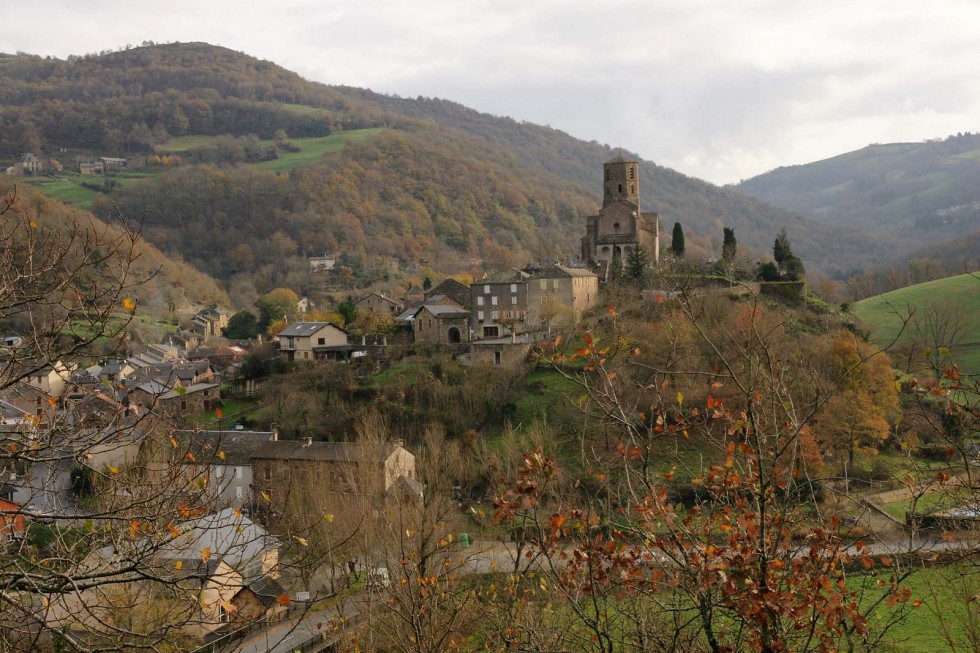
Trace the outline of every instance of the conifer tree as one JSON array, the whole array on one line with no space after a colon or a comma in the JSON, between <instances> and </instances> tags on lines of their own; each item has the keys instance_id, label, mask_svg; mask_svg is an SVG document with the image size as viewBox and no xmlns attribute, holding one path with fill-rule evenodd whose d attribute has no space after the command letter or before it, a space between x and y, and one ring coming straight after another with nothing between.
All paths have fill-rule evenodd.
<instances>
[{"instance_id":1,"label":"conifer tree","mask_svg":"<svg viewBox=\"0 0 980 653\"><path fill-rule=\"evenodd\" d=\"M722 251L722 258L729 264L734 262L737 252L737 243L733 228L728 227L724 227L724 235Z\"/></svg>"},{"instance_id":2,"label":"conifer tree","mask_svg":"<svg viewBox=\"0 0 980 653\"><path fill-rule=\"evenodd\" d=\"M672 233L671 250L674 256L680 258L684 257L685 243L685 239L683 229L679 222L675 222Z\"/></svg>"},{"instance_id":3,"label":"conifer tree","mask_svg":"<svg viewBox=\"0 0 980 653\"><path fill-rule=\"evenodd\" d=\"M636 283L642 282L645 278L648 266L648 255L645 249L642 245L638 245L630 249L627 255L624 276L630 281Z\"/></svg>"}]
</instances>

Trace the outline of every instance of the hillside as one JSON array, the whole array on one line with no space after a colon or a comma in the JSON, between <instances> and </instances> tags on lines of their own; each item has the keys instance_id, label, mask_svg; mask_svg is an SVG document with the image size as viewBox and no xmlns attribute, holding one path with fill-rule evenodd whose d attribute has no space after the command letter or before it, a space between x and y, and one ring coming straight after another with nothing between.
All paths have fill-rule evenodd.
<instances>
[{"instance_id":1,"label":"hillside","mask_svg":"<svg viewBox=\"0 0 980 653\"><path fill-rule=\"evenodd\" d=\"M888 235L898 249L893 254L893 261L900 260L915 248L952 239L980 228L980 134L960 134L941 141L871 145L863 149L809 164L780 168L740 183L736 188L769 203L831 225L854 226Z\"/></svg>"},{"instance_id":2,"label":"hillside","mask_svg":"<svg viewBox=\"0 0 980 653\"><path fill-rule=\"evenodd\" d=\"M171 256L167 256L154 246L144 241L137 244L137 256L131 271L131 278L141 280L131 290L132 299L138 307L138 316L157 320L171 320L174 316L174 311L193 306L215 304L228 305L228 297L214 280L191 266ZM75 221L82 227L81 234L97 229L105 236L101 240L113 240L123 236L120 225L111 219L104 223L97 220L90 214L53 200L48 199L31 189L13 185L0 176L0 194L15 193L18 199L18 205L30 207L30 213L40 228L58 230Z\"/></svg>"},{"instance_id":3,"label":"hillside","mask_svg":"<svg viewBox=\"0 0 980 653\"><path fill-rule=\"evenodd\" d=\"M879 346L892 348L894 360L904 368L922 366L927 355L921 350L928 347L936 356L940 347L948 348L952 359L968 374L980 374L980 331L977 327L980 322L980 275L963 274L956 276L914 285L860 301L852 305L852 311L858 319L861 327L868 330L873 342Z\"/></svg>"},{"instance_id":4,"label":"hillside","mask_svg":"<svg viewBox=\"0 0 980 653\"><path fill-rule=\"evenodd\" d=\"M98 216L116 202L130 218L145 217L147 238L172 255L186 258L228 284L237 284L236 300L247 303L255 294L283 281L303 290L315 281L304 277L304 254L343 253L355 279L410 279L426 264L439 272L478 271L535 258L576 257L586 215L598 209L601 163L620 152L608 146L577 140L560 131L482 114L442 100L392 98L365 90L314 84L269 62L205 44L170 44L60 60L20 55L0 55L0 155L12 163L22 151L58 157L67 171L77 161L99 156L158 155L163 161L129 177L120 174L102 189L97 182L84 189L68 175L43 189L68 201L92 202ZM719 256L723 226L734 227L742 254L766 257L778 228L787 226L796 251L812 270L845 271L887 250L887 244L849 228L845 232L647 162L640 167L643 209L659 211L665 234L677 220L684 225L689 256ZM355 145L326 149L294 164L285 162L296 149L313 152L312 140L356 133L369 134ZM270 248L266 239L280 232L287 239ZM98 203L96 193L109 191L108 202Z\"/></svg>"}]
</instances>

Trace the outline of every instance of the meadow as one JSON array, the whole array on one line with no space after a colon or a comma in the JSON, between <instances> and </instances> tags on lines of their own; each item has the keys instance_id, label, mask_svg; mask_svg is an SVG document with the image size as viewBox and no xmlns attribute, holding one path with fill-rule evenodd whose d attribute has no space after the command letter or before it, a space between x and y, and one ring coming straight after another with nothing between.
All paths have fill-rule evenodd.
<instances>
[{"instance_id":1,"label":"meadow","mask_svg":"<svg viewBox=\"0 0 980 653\"><path fill-rule=\"evenodd\" d=\"M961 335L958 342L950 348L951 359L957 363L962 371L973 374L980 373L980 295L980 275L964 274L904 288L856 302L850 309L859 320L861 328L867 330L873 342L878 346L893 348L910 343L913 337L912 330L906 323L908 316L933 304L951 308L962 324Z\"/></svg>"}]
</instances>

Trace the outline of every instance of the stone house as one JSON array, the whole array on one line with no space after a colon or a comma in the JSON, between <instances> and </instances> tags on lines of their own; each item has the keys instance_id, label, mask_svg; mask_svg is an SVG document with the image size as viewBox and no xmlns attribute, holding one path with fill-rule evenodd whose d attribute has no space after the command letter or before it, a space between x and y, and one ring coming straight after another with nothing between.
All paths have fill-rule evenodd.
<instances>
[{"instance_id":1,"label":"stone house","mask_svg":"<svg viewBox=\"0 0 980 653\"><path fill-rule=\"evenodd\" d=\"M472 310L471 297L470 288L463 284L451 278L447 278L426 291L424 297L426 301L439 295L447 297L468 310Z\"/></svg>"},{"instance_id":2,"label":"stone house","mask_svg":"<svg viewBox=\"0 0 980 653\"><path fill-rule=\"evenodd\" d=\"M618 156L603 165L603 204L597 215L588 217L586 224L586 233L581 240L581 260L599 269L602 280L608 281L611 268L626 261L631 249L641 245L647 250L650 260L655 263L659 261L659 219L657 213L643 213L640 208L639 162Z\"/></svg>"},{"instance_id":3,"label":"stone house","mask_svg":"<svg viewBox=\"0 0 980 653\"><path fill-rule=\"evenodd\" d=\"M194 480L203 476L216 508L252 508L254 499L252 457L268 443L278 440L277 432L227 431L183 431L176 434L181 444L176 450L176 462L186 466L188 479Z\"/></svg>"},{"instance_id":4,"label":"stone house","mask_svg":"<svg viewBox=\"0 0 980 653\"><path fill-rule=\"evenodd\" d=\"M297 322L280 331L278 335L280 356L284 359L290 361L335 360L347 358L351 349L346 331L329 322Z\"/></svg>"},{"instance_id":5,"label":"stone house","mask_svg":"<svg viewBox=\"0 0 980 653\"><path fill-rule=\"evenodd\" d=\"M527 325L529 329L549 329L553 326L566 326L576 323L585 312L598 304L598 276L589 270L557 265L527 268Z\"/></svg>"},{"instance_id":6,"label":"stone house","mask_svg":"<svg viewBox=\"0 0 980 653\"><path fill-rule=\"evenodd\" d=\"M374 445L360 443L342 442L281 441L268 442L252 455L254 489L256 497L256 514L263 516L268 524L275 526L284 518L289 519L332 506L341 507L351 500L364 497L379 498L390 492L402 477L414 481L416 477L415 457L398 443Z\"/></svg>"},{"instance_id":7,"label":"stone house","mask_svg":"<svg viewBox=\"0 0 980 653\"><path fill-rule=\"evenodd\" d=\"M211 411L220 406L220 385L215 383L199 383L186 386L171 387L156 381L149 381L131 389L126 398L126 402L129 406L138 405L148 409L153 409L172 417L183 417Z\"/></svg>"},{"instance_id":8,"label":"stone house","mask_svg":"<svg viewBox=\"0 0 980 653\"><path fill-rule=\"evenodd\" d=\"M222 328L227 327L230 317L229 311L215 306L202 309L195 314L191 321L190 330L201 335L205 339L222 336Z\"/></svg>"},{"instance_id":9,"label":"stone house","mask_svg":"<svg viewBox=\"0 0 980 653\"><path fill-rule=\"evenodd\" d=\"M470 312L451 300L439 296L422 305L415 313L411 321L415 342L424 344L452 346L466 343L470 341Z\"/></svg>"},{"instance_id":10,"label":"stone house","mask_svg":"<svg viewBox=\"0 0 980 653\"><path fill-rule=\"evenodd\" d=\"M470 304L473 308L471 316L471 328L477 339L494 339L506 336L511 337L526 331L528 300L527 272L512 268L488 276L472 284L470 288Z\"/></svg>"},{"instance_id":11,"label":"stone house","mask_svg":"<svg viewBox=\"0 0 980 653\"><path fill-rule=\"evenodd\" d=\"M395 316L401 313L406 305L401 301L387 296L383 293L373 292L359 300L356 304L357 310L369 310L377 314L387 314Z\"/></svg>"},{"instance_id":12,"label":"stone house","mask_svg":"<svg viewBox=\"0 0 980 653\"><path fill-rule=\"evenodd\" d=\"M484 367L501 367L509 369L518 369L526 360L531 347L530 341L527 335L521 335L514 338L485 339L471 342L470 351L470 365Z\"/></svg>"}]
</instances>

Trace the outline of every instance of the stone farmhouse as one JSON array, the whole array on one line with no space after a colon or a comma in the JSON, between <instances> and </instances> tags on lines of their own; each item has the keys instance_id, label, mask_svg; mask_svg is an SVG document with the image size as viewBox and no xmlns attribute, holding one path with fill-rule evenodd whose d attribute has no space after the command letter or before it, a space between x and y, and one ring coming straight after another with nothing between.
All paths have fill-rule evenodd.
<instances>
[{"instance_id":1,"label":"stone farmhouse","mask_svg":"<svg viewBox=\"0 0 980 653\"><path fill-rule=\"evenodd\" d=\"M386 296L384 293L373 292L359 300L356 304L357 310L369 310L376 314L388 314L394 316L399 314L404 310L405 304L403 301Z\"/></svg>"},{"instance_id":2,"label":"stone farmhouse","mask_svg":"<svg viewBox=\"0 0 980 653\"><path fill-rule=\"evenodd\" d=\"M508 336L513 338L520 334L575 323L585 311L595 306L598 300L598 277L588 270L554 264L542 266L530 266L522 270L512 269L496 273L474 283L470 288L472 307L471 327L477 339L494 339Z\"/></svg>"},{"instance_id":3,"label":"stone farmhouse","mask_svg":"<svg viewBox=\"0 0 980 653\"><path fill-rule=\"evenodd\" d=\"M352 502L362 500L378 501L400 491L405 482L417 486L414 456L398 443L376 445L350 442L313 442L308 439L304 441L269 441L251 455L256 514L274 529L282 520L306 519L311 512L326 510L341 510Z\"/></svg>"},{"instance_id":4,"label":"stone farmhouse","mask_svg":"<svg viewBox=\"0 0 980 653\"><path fill-rule=\"evenodd\" d=\"M657 213L642 213L640 206L639 162L618 156L603 165L603 203L598 215L587 217L586 232L581 241L581 254L582 260L597 268L602 279L608 282L610 271L615 264L624 262L632 249L638 246L644 246L654 264L659 260L659 222Z\"/></svg>"}]
</instances>

